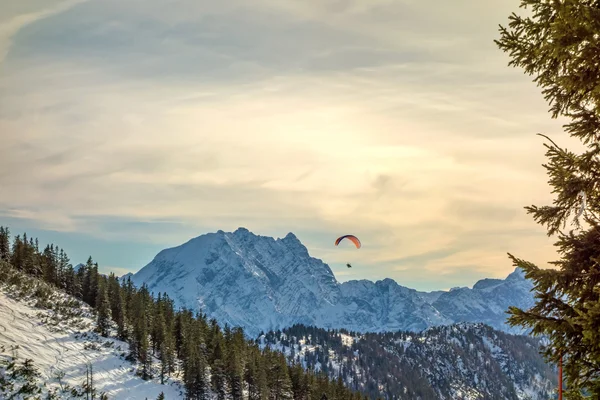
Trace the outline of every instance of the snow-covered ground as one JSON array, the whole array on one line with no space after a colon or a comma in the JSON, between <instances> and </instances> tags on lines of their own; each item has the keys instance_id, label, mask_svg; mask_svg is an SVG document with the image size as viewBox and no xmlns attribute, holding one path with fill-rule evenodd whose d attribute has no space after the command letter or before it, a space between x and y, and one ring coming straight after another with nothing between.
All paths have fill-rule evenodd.
<instances>
[{"instance_id":1,"label":"snow-covered ground","mask_svg":"<svg viewBox=\"0 0 600 400\"><path fill-rule=\"evenodd\" d=\"M28 358L33 360L33 365L41 372L40 381L44 383L48 389L59 387L57 373L65 373L61 383L75 387L80 386L86 381L86 363L92 363L94 384L98 394L105 392L109 399L155 399L163 391L167 400L183 398L178 382L162 385L157 381L145 381L135 375L134 365L124 359L128 351L128 343L101 337L92 332L96 322L88 315L72 320L68 324L61 321L57 324L52 323L54 312L34 307L34 301L16 300L9 295L6 286L0 285L0 360L6 360L16 356L18 364ZM0 377L4 367L0 366ZM7 394L0 393L0 398ZM63 398L71 398L68 394Z\"/></svg>"}]
</instances>

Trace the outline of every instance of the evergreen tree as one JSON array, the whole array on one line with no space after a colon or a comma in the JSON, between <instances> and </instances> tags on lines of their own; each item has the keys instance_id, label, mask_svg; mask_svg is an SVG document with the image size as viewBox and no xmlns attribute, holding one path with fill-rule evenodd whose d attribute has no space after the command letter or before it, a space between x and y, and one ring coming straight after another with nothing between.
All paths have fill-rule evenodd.
<instances>
[{"instance_id":1,"label":"evergreen tree","mask_svg":"<svg viewBox=\"0 0 600 400\"><path fill-rule=\"evenodd\" d=\"M596 0L564 0L560 1L522 0L522 8L532 7L532 14L526 18L512 14L508 28L500 27L501 38L496 42L500 49L511 54L510 65L523 68L527 74L535 75L534 81L543 88L543 94L551 106L552 117L564 116L571 121L563 127L571 136L580 140L587 149L579 155L560 147L552 141L546 145L549 162L544 165L550 177L550 183L556 196L552 206L530 206L525 208L536 221L547 228L549 236L558 235L557 247L562 259L553 263L559 269L544 269L509 254L514 264L524 269L526 278L533 280L537 302L529 311L510 307L509 324L532 328L533 335L546 335L550 341L544 352L546 358L556 364L562 356L567 385L566 398L579 398L581 390L587 390L595 399L600 396L600 254L600 194L598 185L600 165L600 67L600 3ZM573 213L577 212L573 221L579 232L562 232Z\"/></svg>"},{"instance_id":2,"label":"evergreen tree","mask_svg":"<svg viewBox=\"0 0 600 400\"><path fill-rule=\"evenodd\" d=\"M196 320L192 322L185 324L184 343L184 350L186 354L184 365L184 381L188 399L201 400L208 399L210 384L208 378L208 365L206 355L206 347L198 321Z\"/></svg>"},{"instance_id":3,"label":"evergreen tree","mask_svg":"<svg viewBox=\"0 0 600 400\"><path fill-rule=\"evenodd\" d=\"M164 378L174 372L175 372L175 347L173 338L171 332L164 325L163 328L164 330L162 334L164 338L160 346L161 375L161 382L164 382Z\"/></svg>"},{"instance_id":4,"label":"evergreen tree","mask_svg":"<svg viewBox=\"0 0 600 400\"><path fill-rule=\"evenodd\" d=\"M226 372L223 359L224 353L223 349L224 345L222 337L215 338L214 350L211 359L212 359L211 366L211 381L213 392L215 392L218 400L224 400L227 394L226 379Z\"/></svg>"},{"instance_id":5,"label":"evergreen tree","mask_svg":"<svg viewBox=\"0 0 600 400\"><path fill-rule=\"evenodd\" d=\"M150 346L148 336L145 331L141 334L141 339L139 345L138 355L141 366L141 375L142 379L147 380L152 378L151 370L152 366L152 358L150 350Z\"/></svg>"},{"instance_id":6,"label":"evergreen tree","mask_svg":"<svg viewBox=\"0 0 600 400\"><path fill-rule=\"evenodd\" d=\"M257 369L255 357L253 352L251 352L247 361L245 365L244 376L244 382L246 383L248 390L248 400L260 400L260 394L257 385Z\"/></svg>"},{"instance_id":7,"label":"evergreen tree","mask_svg":"<svg viewBox=\"0 0 600 400\"><path fill-rule=\"evenodd\" d=\"M37 384L37 380L42 376L39 371L37 367L34 366L32 359L26 359L23 364L18 370L14 370L14 374L18 373L25 382L18 392L24 398L29 398L33 395L39 394L41 392L41 388Z\"/></svg>"},{"instance_id":8,"label":"evergreen tree","mask_svg":"<svg viewBox=\"0 0 600 400\"><path fill-rule=\"evenodd\" d=\"M58 284L57 269L57 261L54 254L54 247L50 245L47 245L43 252L42 257L42 262L43 276L46 281L53 284Z\"/></svg>"},{"instance_id":9,"label":"evergreen tree","mask_svg":"<svg viewBox=\"0 0 600 400\"><path fill-rule=\"evenodd\" d=\"M311 379L312 375L308 370L304 375L302 384L301 393L304 397L302 398L308 400L312 398L312 381Z\"/></svg>"},{"instance_id":10,"label":"evergreen tree","mask_svg":"<svg viewBox=\"0 0 600 400\"><path fill-rule=\"evenodd\" d=\"M263 358L258 347L254 346L248 350L248 358L246 364L245 364L244 379L247 385L249 400L266 400L268 397L268 390L266 372L264 367Z\"/></svg>"},{"instance_id":11,"label":"evergreen tree","mask_svg":"<svg viewBox=\"0 0 600 400\"><path fill-rule=\"evenodd\" d=\"M162 301L159 295L155 309L155 313L152 322L152 328L151 333L153 356L160 349L164 341L166 333L166 326L164 318L160 304Z\"/></svg>"},{"instance_id":12,"label":"evergreen tree","mask_svg":"<svg viewBox=\"0 0 600 400\"><path fill-rule=\"evenodd\" d=\"M67 277L67 271L72 270L72 265L70 264L70 260L65 251L61 248L56 258L58 259L58 269L57 274L58 286L65 290L67 289L68 279L72 279L72 276ZM55 247L55 251L58 250L58 247Z\"/></svg>"},{"instance_id":13,"label":"evergreen tree","mask_svg":"<svg viewBox=\"0 0 600 400\"><path fill-rule=\"evenodd\" d=\"M300 364L294 364L290 369L290 377L292 386L293 396L295 400L304 400L309 398L305 378L307 375Z\"/></svg>"},{"instance_id":14,"label":"evergreen tree","mask_svg":"<svg viewBox=\"0 0 600 400\"><path fill-rule=\"evenodd\" d=\"M102 284L100 290L100 295L98 301L98 306L97 323L98 329L101 335L108 338L110 327L110 307L107 290L106 284Z\"/></svg>"},{"instance_id":15,"label":"evergreen tree","mask_svg":"<svg viewBox=\"0 0 600 400\"><path fill-rule=\"evenodd\" d=\"M338 375L335 386L334 391L335 389L335 398L338 399L342 399L346 398L347 390L342 379L341 375ZM388 394L391 398L391 393L388 389Z\"/></svg>"},{"instance_id":16,"label":"evergreen tree","mask_svg":"<svg viewBox=\"0 0 600 400\"><path fill-rule=\"evenodd\" d=\"M175 343L175 349L177 358L183 359L183 353L185 348L184 345L184 332L185 328L184 323L184 316L189 314L185 310L181 310L175 317L174 321L173 334L174 339Z\"/></svg>"},{"instance_id":17,"label":"evergreen tree","mask_svg":"<svg viewBox=\"0 0 600 400\"><path fill-rule=\"evenodd\" d=\"M9 228L0 227L0 260L8 262L11 260L10 239L10 232Z\"/></svg>"},{"instance_id":18,"label":"evergreen tree","mask_svg":"<svg viewBox=\"0 0 600 400\"><path fill-rule=\"evenodd\" d=\"M274 400L289 400L293 399L292 385L288 371L288 367L284 355L280 353L271 353L271 360L269 371L268 379L270 391L270 398Z\"/></svg>"},{"instance_id":19,"label":"evergreen tree","mask_svg":"<svg viewBox=\"0 0 600 400\"><path fill-rule=\"evenodd\" d=\"M90 276L90 286L89 291L90 289L89 297L90 305L95 308L97 307L99 292L99 286L100 276L98 270L98 264L94 263L91 268L89 272Z\"/></svg>"},{"instance_id":20,"label":"evergreen tree","mask_svg":"<svg viewBox=\"0 0 600 400\"><path fill-rule=\"evenodd\" d=\"M226 365L226 372L228 385L230 389L230 394L233 400L242 400L243 394L243 375L244 367L243 362L244 356L244 340L243 333L238 329L232 330L227 330L225 339L227 344Z\"/></svg>"},{"instance_id":21,"label":"evergreen tree","mask_svg":"<svg viewBox=\"0 0 600 400\"><path fill-rule=\"evenodd\" d=\"M78 271L82 285L83 300L88 304L93 307L93 303L92 292L92 274L93 260L91 255L84 266L80 266L80 268Z\"/></svg>"},{"instance_id":22,"label":"evergreen tree","mask_svg":"<svg viewBox=\"0 0 600 400\"><path fill-rule=\"evenodd\" d=\"M13 243L12 250L11 264L16 268L23 271L23 257L24 259L23 250L23 242L20 235L17 235L14 239Z\"/></svg>"},{"instance_id":23,"label":"evergreen tree","mask_svg":"<svg viewBox=\"0 0 600 400\"><path fill-rule=\"evenodd\" d=\"M79 273L74 270L73 266L69 266L66 273L66 282L68 293L79 299L83 299L83 290L82 281Z\"/></svg>"}]
</instances>

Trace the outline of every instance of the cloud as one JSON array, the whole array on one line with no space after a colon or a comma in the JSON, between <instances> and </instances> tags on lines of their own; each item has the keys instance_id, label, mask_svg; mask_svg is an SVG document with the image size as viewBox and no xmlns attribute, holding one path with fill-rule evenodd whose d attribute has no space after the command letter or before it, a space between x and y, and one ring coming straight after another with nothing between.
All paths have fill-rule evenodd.
<instances>
[{"instance_id":1,"label":"cloud","mask_svg":"<svg viewBox=\"0 0 600 400\"><path fill-rule=\"evenodd\" d=\"M204 232L245 226L259 234L281 236L293 230L313 253L346 277L396 277L415 282L438 274L454 281L484 272L500 277L512 270L506 250L547 260L553 253L544 233L521 208L525 205L551 202L543 167L544 149L536 131L562 137L561 121L551 120L539 90L522 72L505 66L508 60L493 44L498 27L518 5L495 1L484 4L463 0L445 6L429 1L319 1L295 2L230 0L226 2L190 1L108 1L104 2L62 3L12 12L1 37L13 43L3 60L0 78L0 130L4 133L0 150L0 215L12 220L35 221L44 229L80 233L96 238L174 245ZM356 233L365 245L359 252L332 246L335 236ZM347 271L346 261L369 267ZM108 264L123 266L115 257Z\"/></svg>"},{"instance_id":2,"label":"cloud","mask_svg":"<svg viewBox=\"0 0 600 400\"><path fill-rule=\"evenodd\" d=\"M71 0L59 1L53 0L49 1L35 0L22 0L22 1L3 4L0 8L3 11L0 18L0 65L10 50L14 35L18 33L21 29L45 18L61 13L87 0Z\"/></svg>"}]
</instances>

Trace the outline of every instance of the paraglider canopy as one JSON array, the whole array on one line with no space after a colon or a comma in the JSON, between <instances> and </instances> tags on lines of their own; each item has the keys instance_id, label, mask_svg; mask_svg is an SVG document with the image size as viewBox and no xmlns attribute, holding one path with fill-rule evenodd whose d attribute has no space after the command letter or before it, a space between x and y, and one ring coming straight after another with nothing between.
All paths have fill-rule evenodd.
<instances>
[{"instance_id":1,"label":"paraglider canopy","mask_svg":"<svg viewBox=\"0 0 600 400\"><path fill-rule=\"evenodd\" d=\"M347 239L353 242L355 245L357 249L361 247L361 243L359 239L356 236L352 235L345 235L336 239L335 243L336 247L343 239Z\"/></svg>"}]
</instances>

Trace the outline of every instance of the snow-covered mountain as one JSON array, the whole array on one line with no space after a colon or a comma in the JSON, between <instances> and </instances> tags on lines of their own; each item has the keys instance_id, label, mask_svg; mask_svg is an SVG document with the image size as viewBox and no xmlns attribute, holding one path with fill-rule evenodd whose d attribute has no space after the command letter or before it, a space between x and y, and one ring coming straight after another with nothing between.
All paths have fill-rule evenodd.
<instances>
[{"instance_id":1,"label":"snow-covered mountain","mask_svg":"<svg viewBox=\"0 0 600 400\"><path fill-rule=\"evenodd\" d=\"M534 299L529 291L532 285L518 272L513 273L505 280L484 280L477 283L473 289L464 288L446 292L424 293L398 285L392 278L379 281L357 280L339 283L326 263L310 256L305 246L291 233L280 239L256 235L244 228L239 228L234 232L220 231L199 236L177 247L163 250L147 265L130 277L137 287L146 284L153 293L165 292L180 306L200 311L222 323L243 327L248 334L255 336L261 331L276 330L296 324L312 325L327 328L343 328L360 332L377 332L399 330L421 330L433 326L463 321L481 321L501 329L509 329L504 323L508 304L526 308Z\"/></svg>"},{"instance_id":2,"label":"snow-covered mountain","mask_svg":"<svg viewBox=\"0 0 600 400\"><path fill-rule=\"evenodd\" d=\"M319 328L297 325L279 332L269 332L256 339L261 346L284 352L290 363L295 362L306 368L323 371L333 378L340 376L348 387L368 394L372 398L397 399L400 392L407 399L473 400L477 399L548 400L557 383L556 368L545 363L539 352L541 340L530 337L506 334L483 324L460 323L447 326L430 328L418 333L405 332L361 334L347 331L324 330Z\"/></svg>"},{"instance_id":3,"label":"snow-covered mountain","mask_svg":"<svg viewBox=\"0 0 600 400\"><path fill-rule=\"evenodd\" d=\"M443 293L431 304L440 312L454 321L481 322L496 328L516 333L524 332L519 328L509 328L505 322L507 316L506 312L510 306L516 306L522 309L526 309L534 306L534 298L532 293L533 283L525 278L522 270L518 268L504 280L500 279L484 279L477 282L472 288L460 288Z\"/></svg>"}]
</instances>

